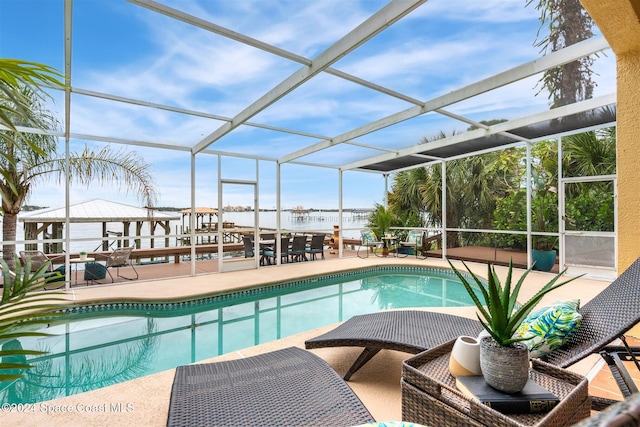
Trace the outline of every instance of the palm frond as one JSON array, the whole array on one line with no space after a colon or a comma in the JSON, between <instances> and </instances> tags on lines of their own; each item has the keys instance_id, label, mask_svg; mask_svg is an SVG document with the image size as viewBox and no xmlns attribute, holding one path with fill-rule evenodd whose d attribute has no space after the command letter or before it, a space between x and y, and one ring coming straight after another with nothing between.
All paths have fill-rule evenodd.
<instances>
[{"instance_id":1,"label":"palm frond","mask_svg":"<svg viewBox=\"0 0 640 427\"><path fill-rule=\"evenodd\" d=\"M120 189L138 194L144 201L145 206L155 206L158 197L155 187L154 179L151 172L151 166L147 163L134 151L128 151L124 149L107 146L99 150L92 150L85 146L82 152L69 153L69 163L71 170L71 177L74 182L87 185L92 182L97 182L101 184L115 184ZM64 157L52 157L42 164L42 175L52 172L57 172L59 181L64 179L65 163Z\"/></svg>"},{"instance_id":2,"label":"palm frond","mask_svg":"<svg viewBox=\"0 0 640 427\"><path fill-rule=\"evenodd\" d=\"M37 350L21 349L18 339L26 337L41 336L50 335L34 329L50 322L52 318L61 315L61 311L56 311L66 299L61 297L61 292L41 293L50 278L59 277L59 273L47 271L50 264L46 263L31 273L31 264L29 260L24 269L17 255L14 260L16 267L14 273L10 270L5 260L0 259L0 265L3 277L3 289L0 301L0 343L4 343L0 355L0 381L18 378L30 367L23 359L26 355L39 354ZM16 362L24 367L15 368Z\"/></svg>"}]
</instances>

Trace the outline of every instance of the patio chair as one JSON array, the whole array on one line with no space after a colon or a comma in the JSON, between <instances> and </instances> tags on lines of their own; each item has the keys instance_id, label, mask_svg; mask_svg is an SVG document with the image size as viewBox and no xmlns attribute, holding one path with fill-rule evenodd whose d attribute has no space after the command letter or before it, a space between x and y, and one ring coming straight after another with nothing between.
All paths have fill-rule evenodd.
<instances>
[{"instance_id":1,"label":"patio chair","mask_svg":"<svg viewBox=\"0 0 640 427\"><path fill-rule=\"evenodd\" d=\"M285 263L289 261L289 256L291 251L289 247L289 237L281 236L280 243L280 253L281 263ZM276 252L277 248L274 244L273 247L265 248L264 255L269 265L276 264Z\"/></svg>"},{"instance_id":2,"label":"patio chair","mask_svg":"<svg viewBox=\"0 0 640 427\"><path fill-rule=\"evenodd\" d=\"M322 259L325 259L324 252L324 246L325 234L317 234L312 236L310 244L306 248L306 254L310 254L311 260L317 260L317 254L321 254Z\"/></svg>"},{"instance_id":3,"label":"patio chair","mask_svg":"<svg viewBox=\"0 0 640 427\"><path fill-rule=\"evenodd\" d=\"M260 239L263 240L275 240L275 233L263 233L260 235Z\"/></svg>"},{"instance_id":4,"label":"patio chair","mask_svg":"<svg viewBox=\"0 0 640 427\"><path fill-rule=\"evenodd\" d=\"M375 420L352 390L325 361L312 353L296 347L282 349L236 360L181 366L177 368L170 396L167 426L219 425L224 426L293 426L297 425L346 426L370 423Z\"/></svg>"},{"instance_id":5,"label":"patio chair","mask_svg":"<svg viewBox=\"0 0 640 427\"><path fill-rule=\"evenodd\" d=\"M245 258L252 258L254 255L254 245L253 236L247 235L243 235L242 238Z\"/></svg>"},{"instance_id":6,"label":"patio chair","mask_svg":"<svg viewBox=\"0 0 640 427\"><path fill-rule=\"evenodd\" d=\"M297 235L293 236L290 254L291 260L295 262L300 261L308 261L306 254L306 241L307 239L305 235Z\"/></svg>"},{"instance_id":7,"label":"patio chair","mask_svg":"<svg viewBox=\"0 0 640 427\"><path fill-rule=\"evenodd\" d=\"M137 280L139 276L131 258L133 247L116 248L110 255L104 255L99 253L95 254L96 258L104 257L104 264L97 261L89 262L85 263L84 280L94 282L98 280L105 279L107 274L110 276L112 284L115 280L109 269L116 268L116 276L128 280ZM128 277L120 274L120 267L131 267L136 277Z\"/></svg>"},{"instance_id":8,"label":"patio chair","mask_svg":"<svg viewBox=\"0 0 640 427\"><path fill-rule=\"evenodd\" d=\"M58 272L59 276L51 276L47 281L49 285L44 288L45 290L58 288L65 286L65 277L66 269L64 264L54 269L53 266L54 261L60 262L64 262L64 256L58 256L50 258L43 252L39 250L27 250L23 251L19 251L19 255L25 271L29 268L29 272L33 272L37 270L47 263L48 263L47 272Z\"/></svg>"},{"instance_id":9,"label":"patio chair","mask_svg":"<svg viewBox=\"0 0 640 427\"><path fill-rule=\"evenodd\" d=\"M463 320L458 316L424 311L385 311L353 317L327 333L305 341L305 348L315 348L349 346L366 347L362 353L354 363L345 376L346 381L382 349L392 349L415 354L462 335L476 335L482 328L478 321L470 319ZM638 259L614 281L580 309L582 316L581 324L573 336L561 347L540 358L545 362L564 368L568 367L592 354L599 352L606 360L605 355L612 355L614 369L620 373L613 376L629 377L624 365L615 363L616 356L632 358L640 356L640 348L632 348L628 346L609 346L615 339L622 338L624 343L624 333L640 322L640 259ZM618 384L624 396L633 393L619 380Z\"/></svg>"},{"instance_id":10,"label":"patio chair","mask_svg":"<svg viewBox=\"0 0 640 427\"><path fill-rule=\"evenodd\" d=\"M414 254L417 259L418 257L418 249L422 244L424 232L421 230L413 229L415 230L410 230L405 241L398 242L399 246L398 255L400 256L404 252L404 256L408 256L408 249L412 249Z\"/></svg>"},{"instance_id":11,"label":"patio chair","mask_svg":"<svg viewBox=\"0 0 640 427\"><path fill-rule=\"evenodd\" d=\"M358 247L357 253L357 257L364 258L369 256L369 250L375 253L375 250L382 247L384 243L383 241L379 240L373 231L369 229L361 230L361 243ZM366 256L360 256L360 250L363 246L366 248Z\"/></svg>"},{"instance_id":12,"label":"patio chair","mask_svg":"<svg viewBox=\"0 0 640 427\"><path fill-rule=\"evenodd\" d=\"M253 233L248 235L243 235L242 237L244 254L245 258L254 258L254 237ZM261 245L260 244L259 249L260 260L259 261L260 265L268 264L268 260L264 252L271 247L271 245L267 246Z\"/></svg>"}]
</instances>

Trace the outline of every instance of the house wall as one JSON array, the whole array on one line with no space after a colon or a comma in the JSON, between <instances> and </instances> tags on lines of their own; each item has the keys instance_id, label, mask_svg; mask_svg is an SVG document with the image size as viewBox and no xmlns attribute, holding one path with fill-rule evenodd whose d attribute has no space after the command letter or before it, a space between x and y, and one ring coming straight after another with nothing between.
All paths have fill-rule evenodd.
<instances>
[{"instance_id":1,"label":"house wall","mask_svg":"<svg viewBox=\"0 0 640 427\"><path fill-rule=\"evenodd\" d=\"M640 169L638 163L640 156L640 3L636 0L581 0L582 4L594 20L616 55L617 63L617 163L618 225L617 229L618 241L618 272L623 271L640 256L640 192L637 188L640 184Z\"/></svg>"}]
</instances>

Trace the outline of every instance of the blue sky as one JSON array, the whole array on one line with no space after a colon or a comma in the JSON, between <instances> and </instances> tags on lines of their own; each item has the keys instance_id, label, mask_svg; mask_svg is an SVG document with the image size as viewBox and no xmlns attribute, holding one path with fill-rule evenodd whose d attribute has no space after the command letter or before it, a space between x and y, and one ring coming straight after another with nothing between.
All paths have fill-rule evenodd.
<instances>
[{"instance_id":1,"label":"blue sky","mask_svg":"<svg viewBox=\"0 0 640 427\"><path fill-rule=\"evenodd\" d=\"M121 0L77 0L73 2L72 87L232 118L299 68L298 64ZM539 25L538 12L521 1L431 0L332 66L338 69L407 95L425 101L536 58L539 53L534 44ZM387 3L379 0L236 0L165 0L160 3L307 58L314 58ZM306 83L249 121L331 138L412 105L325 73ZM74 94L71 101L71 133L190 147L223 125L221 121ZM64 70L63 0L0 0L0 56L40 62ZM546 93L535 96L537 76L448 107L449 111L478 120L517 118L547 109ZM281 177L282 207L338 208L338 172L334 169L284 164ZM150 164L160 192L159 206L189 206L190 158L187 152L112 144L136 152ZM212 149L276 158L320 141L318 139L242 126L212 145ZM391 149L406 148L440 132L462 131L468 126L438 114L431 113L359 138L358 143ZM224 158L222 165L223 178L253 180L260 176L260 207L271 208L276 206L275 165L261 160L258 173L253 160ZM343 177L344 207L369 207L382 201L384 178L376 174L347 171ZM217 206L217 157L199 156L196 165L196 206ZM341 145L298 159L304 162L341 165L381 152L361 146ZM71 203L98 197L139 205L138 199L118 188L71 186ZM44 181L35 186L28 203L45 206L58 206L64 203L64 188L54 181ZM596 61L596 96L615 92L615 67L611 54ZM222 204L248 205L252 202L244 187L226 186ZM106 145L89 139L72 139L71 150ZM56 103L50 107L62 121L64 101L60 93L53 93Z\"/></svg>"}]
</instances>

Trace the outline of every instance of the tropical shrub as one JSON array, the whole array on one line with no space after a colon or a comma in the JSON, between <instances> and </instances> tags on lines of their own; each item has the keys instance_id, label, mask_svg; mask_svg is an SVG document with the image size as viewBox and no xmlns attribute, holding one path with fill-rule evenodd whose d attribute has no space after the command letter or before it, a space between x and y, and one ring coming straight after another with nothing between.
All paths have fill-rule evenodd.
<instances>
[{"instance_id":1,"label":"tropical shrub","mask_svg":"<svg viewBox=\"0 0 640 427\"><path fill-rule=\"evenodd\" d=\"M64 301L59 292L37 292L43 290L49 280L59 278L60 272L48 272L49 262L45 264L31 273L31 264L28 260L23 268L17 255L14 262L16 266L15 274L9 270L8 264L4 260L0 259L3 280L2 293L0 299L0 342L2 346L0 364L0 382L14 380L22 377L25 371L31 367L26 360L26 356L43 354L42 351L23 349L19 341L20 338L46 336L50 335L42 332L33 331L33 327L48 323L54 317L59 315L53 311L60 306L59 301Z\"/></svg>"}]
</instances>

